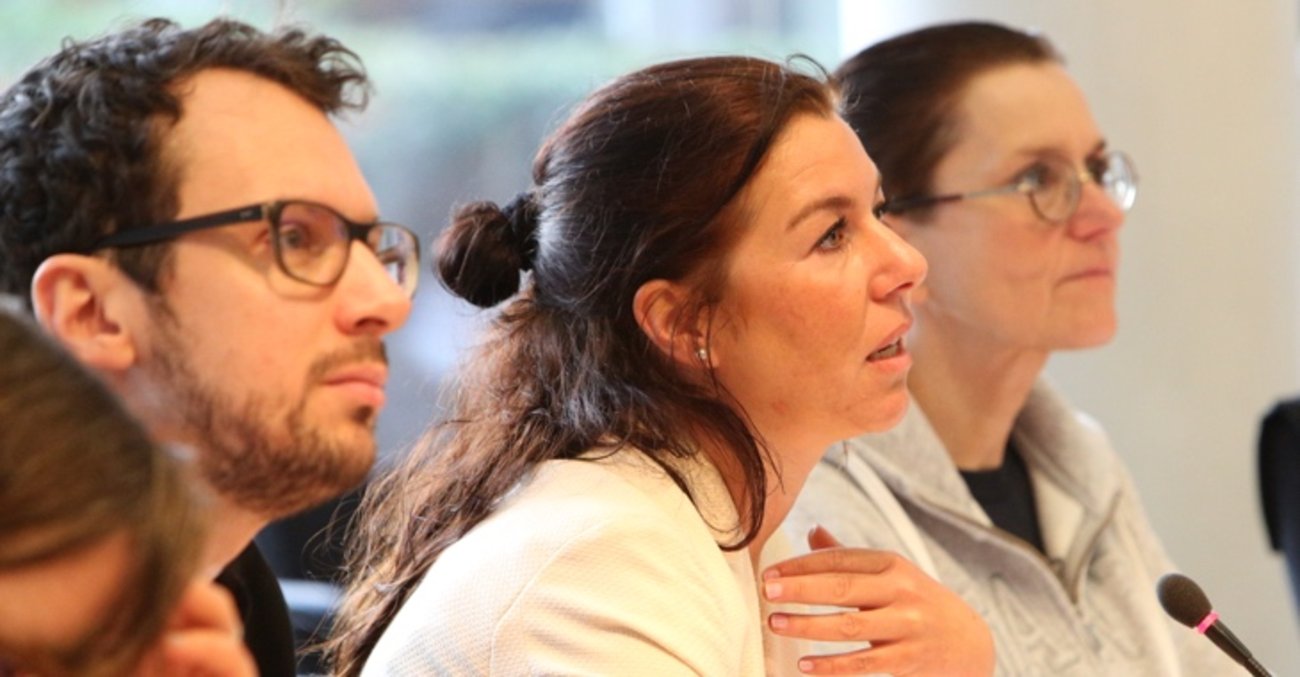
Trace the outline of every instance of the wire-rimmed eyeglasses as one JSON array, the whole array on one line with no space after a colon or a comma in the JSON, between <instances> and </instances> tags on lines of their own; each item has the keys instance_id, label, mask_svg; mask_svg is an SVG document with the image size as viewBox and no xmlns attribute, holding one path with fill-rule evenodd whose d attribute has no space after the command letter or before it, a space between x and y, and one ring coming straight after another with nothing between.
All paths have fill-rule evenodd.
<instances>
[{"instance_id":1,"label":"wire-rimmed eyeglasses","mask_svg":"<svg viewBox=\"0 0 1300 677\"><path fill-rule=\"evenodd\" d=\"M90 247L90 251L107 248L137 246L159 242L193 231L266 219L270 226L272 244L277 265L288 277L315 286L331 286L340 279L347 265L353 240L361 240L372 250L390 278L410 296L416 291L419 272L419 250L417 237L406 227L389 222L355 223L328 206L304 200L284 200L263 204L251 205L163 224L119 231L102 238Z\"/></svg>"},{"instance_id":2,"label":"wire-rimmed eyeglasses","mask_svg":"<svg viewBox=\"0 0 1300 677\"><path fill-rule=\"evenodd\" d=\"M1079 203L1084 181L1090 181L1099 185L1112 201L1124 211L1131 209L1136 197L1138 177L1131 159L1122 151L1111 151L1088 158L1085 164L1086 171L1081 172L1074 165L1060 158L1044 158L1017 176L1010 184L977 191L931 196L914 196L885 201L876 206L874 211L877 218L943 203L1009 193L1020 193L1027 196L1036 214L1043 219L1052 223L1065 223L1075 212Z\"/></svg>"}]
</instances>

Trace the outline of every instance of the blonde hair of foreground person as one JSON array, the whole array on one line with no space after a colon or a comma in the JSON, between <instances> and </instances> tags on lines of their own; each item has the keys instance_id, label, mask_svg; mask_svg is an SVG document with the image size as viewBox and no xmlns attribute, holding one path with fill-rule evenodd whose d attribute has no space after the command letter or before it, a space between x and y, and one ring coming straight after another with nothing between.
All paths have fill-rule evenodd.
<instances>
[{"instance_id":1,"label":"blonde hair of foreground person","mask_svg":"<svg viewBox=\"0 0 1300 677\"><path fill-rule=\"evenodd\" d=\"M158 448L104 386L29 323L0 305L0 464L0 675L172 675L202 666L206 674L233 677L256 674L239 640L239 627L230 598L207 581L192 582L205 529L201 508L189 494L181 461Z\"/></svg>"}]
</instances>

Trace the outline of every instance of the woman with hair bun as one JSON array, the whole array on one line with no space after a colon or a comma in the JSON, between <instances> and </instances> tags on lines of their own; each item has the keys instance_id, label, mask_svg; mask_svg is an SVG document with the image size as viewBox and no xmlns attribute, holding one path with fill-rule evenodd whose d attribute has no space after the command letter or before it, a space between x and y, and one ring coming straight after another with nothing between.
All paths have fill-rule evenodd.
<instances>
[{"instance_id":1,"label":"woman with hair bun","mask_svg":"<svg viewBox=\"0 0 1300 677\"><path fill-rule=\"evenodd\" d=\"M483 308L501 305L486 342L467 362L449 420L368 491L333 653L340 674L678 674L733 675L874 670L985 674L992 661L987 630L969 608L906 562L889 554L847 550L760 578L754 563L828 443L895 424L908 404L904 382L911 360L899 341L910 325L907 297L926 272L924 261L871 214L880 194L877 171L837 111L837 95L824 81L764 60L718 56L659 64L617 79L588 97L542 147L533 166L533 186L503 208L483 201L460 208L442 239L437 271L450 291ZM839 604L852 609L815 617L770 616L772 627L800 623L796 637L879 639L882 650L835 657L780 657L778 637L764 635L762 588L767 600ZM881 590L912 592L881 603Z\"/></svg>"}]
</instances>

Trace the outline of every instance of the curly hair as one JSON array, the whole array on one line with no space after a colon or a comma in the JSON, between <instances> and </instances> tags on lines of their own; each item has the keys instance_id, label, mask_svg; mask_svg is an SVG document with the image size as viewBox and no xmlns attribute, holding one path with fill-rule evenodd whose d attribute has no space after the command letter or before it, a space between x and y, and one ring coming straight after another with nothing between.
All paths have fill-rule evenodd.
<instances>
[{"instance_id":1,"label":"curly hair","mask_svg":"<svg viewBox=\"0 0 1300 677\"><path fill-rule=\"evenodd\" d=\"M32 277L43 260L57 253L88 251L99 237L124 229L146 226L176 217L179 170L161 151L163 134L184 114L176 84L205 69L226 68L247 72L287 87L328 114L365 108L370 86L359 58L336 40L291 28L269 34L240 22L221 18L189 31L166 19L151 19L124 30L84 42L66 40L58 53L39 63L0 97L0 291L29 297ZM145 289L154 292L170 246L165 243L115 252L115 263Z\"/></svg>"}]
</instances>

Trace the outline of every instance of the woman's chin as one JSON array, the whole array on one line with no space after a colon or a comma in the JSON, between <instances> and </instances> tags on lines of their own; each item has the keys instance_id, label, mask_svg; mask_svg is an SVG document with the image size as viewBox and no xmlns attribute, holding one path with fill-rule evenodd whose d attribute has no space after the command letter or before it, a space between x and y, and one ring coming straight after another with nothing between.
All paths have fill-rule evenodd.
<instances>
[{"instance_id":1,"label":"woman's chin","mask_svg":"<svg viewBox=\"0 0 1300 677\"><path fill-rule=\"evenodd\" d=\"M896 391L873 400L865 406L864 416L860 421L859 430L852 436L884 432L891 429L901 422L911 404L910 394L905 387L901 387Z\"/></svg>"},{"instance_id":2,"label":"woman's chin","mask_svg":"<svg viewBox=\"0 0 1300 677\"><path fill-rule=\"evenodd\" d=\"M1103 321L1098 321L1078 328L1071 332L1056 344L1055 349L1062 350L1081 350L1095 348L1109 344L1114 338L1117 332L1117 323L1113 316Z\"/></svg>"}]
</instances>

